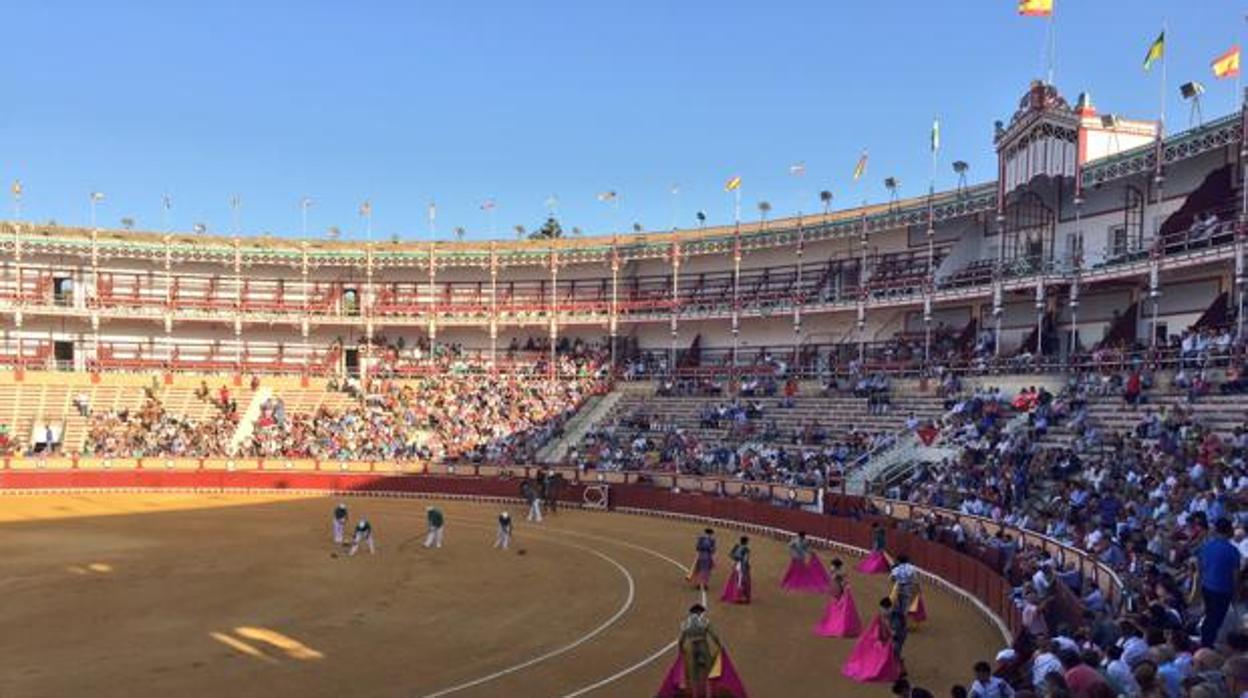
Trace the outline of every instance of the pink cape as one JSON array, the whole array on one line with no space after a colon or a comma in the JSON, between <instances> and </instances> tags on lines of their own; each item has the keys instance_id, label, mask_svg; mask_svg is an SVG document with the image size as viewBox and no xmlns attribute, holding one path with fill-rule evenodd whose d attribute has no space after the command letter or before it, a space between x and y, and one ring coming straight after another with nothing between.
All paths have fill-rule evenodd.
<instances>
[{"instance_id":1,"label":"pink cape","mask_svg":"<svg viewBox=\"0 0 1248 698\"><path fill-rule=\"evenodd\" d=\"M827 593L830 580L829 574L818 556L812 553L805 563L791 558L790 564L781 582L781 588L787 591L823 594Z\"/></svg>"},{"instance_id":2,"label":"pink cape","mask_svg":"<svg viewBox=\"0 0 1248 698\"><path fill-rule=\"evenodd\" d=\"M879 638L880 626L880 617L876 615L866 630L857 641L854 648L842 667L842 675L859 682L891 682L900 676L900 664L894 655L891 643L881 642Z\"/></svg>"},{"instance_id":3,"label":"pink cape","mask_svg":"<svg viewBox=\"0 0 1248 698\"><path fill-rule=\"evenodd\" d=\"M814 634L827 637L844 637L848 638L857 637L862 631L862 625L850 587L846 584L840 598L830 598L826 607L823 617L814 628Z\"/></svg>"},{"instance_id":4,"label":"pink cape","mask_svg":"<svg viewBox=\"0 0 1248 698\"><path fill-rule=\"evenodd\" d=\"M749 604L751 599L751 585L748 578L743 579L738 567L734 565L731 573L728 578L720 598L723 602L739 604Z\"/></svg>"},{"instance_id":5,"label":"pink cape","mask_svg":"<svg viewBox=\"0 0 1248 698\"><path fill-rule=\"evenodd\" d=\"M817 554L812 552L807 563L808 575L808 579L811 586L810 590L822 594L827 594L831 580L830 576L826 568Z\"/></svg>"},{"instance_id":6,"label":"pink cape","mask_svg":"<svg viewBox=\"0 0 1248 698\"><path fill-rule=\"evenodd\" d=\"M721 671L719 677L710 679L711 698L749 698L747 693L726 650L721 650ZM685 680L684 665L684 658L678 647L676 658L655 696L657 698L679 698L690 695L687 687L683 685Z\"/></svg>"},{"instance_id":7,"label":"pink cape","mask_svg":"<svg viewBox=\"0 0 1248 698\"><path fill-rule=\"evenodd\" d=\"M870 553L868 557L863 560L856 566L856 570L861 573L868 574L887 574L890 570L891 566L885 553L879 549Z\"/></svg>"},{"instance_id":8,"label":"pink cape","mask_svg":"<svg viewBox=\"0 0 1248 698\"><path fill-rule=\"evenodd\" d=\"M701 566L701 559L695 559L685 579L692 585L697 586L709 586L710 579L714 564L713 559L707 562L705 567Z\"/></svg>"}]
</instances>

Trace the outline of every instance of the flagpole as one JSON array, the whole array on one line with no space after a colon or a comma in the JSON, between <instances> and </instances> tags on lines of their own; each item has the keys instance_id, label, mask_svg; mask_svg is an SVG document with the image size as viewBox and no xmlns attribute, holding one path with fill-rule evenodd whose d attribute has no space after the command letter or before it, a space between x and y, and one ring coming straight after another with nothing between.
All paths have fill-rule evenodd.
<instances>
[{"instance_id":1,"label":"flagpole","mask_svg":"<svg viewBox=\"0 0 1248 698\"><path fill-rule=\"evenodd\" d=\"M671 200L670 223L670 228L674 231L677 227L678 206L679 186L677 185L673 185L670 191L672 196Z\"/></svg>"},{"instance_id":2,"label":"flagpole","mask_svg":"<svg viewBox=\"0 0 1248 698\"><path fill-rule=\"evenodd\" d=\"M929 181L928 212L928 223L926 233L928 246L927 273L927 281L925 291L923 320L925 329L924 360L924 371L930 371L932 293L934 289L934 197L939 145L939 116L933 119L931 142L931 175Z\"/></svg>"},{"instance_id":3,"label":"flagpole","mask_svg":"<svg viewBox=\"0 0 1248 698\"><path fill-rule=\"evenodd\" d=\"M1166 114L1166 92L1168 51L1165 45L1165 40L1168 28L1167 23L1163 21L1161 66L1160 77L1161 82L1159 91L1160 107L1159 134L1164 137Z\"/></svg>"},{"instance_id":4,"label":"flagpole","mask_svg":"<svg viewBox=\"0 0 1248 698\"><path fill-rule=\"evenodd\" d=\"M1050 12L1048 12L1048 84L1052 85L1054 80L1056 80L1057 64L1057 12L1056 7Z\"/></svg>"},{"instance_id":5,"label":"flagpole","mask_svg":"<svg viewBox=\"0 0 1248 698\"><path fill-rule=\"evenodd\" d=\"M230 200L230 204L232 216L232 221L233 235L237 237L240 233L240 219L239 215L241 204L241 198L237 195L233 195Z\"/></svg>"},{"instance_id":6,"label":"flagpole","mask_svg":"<svg viewBox=\"0 0 1248 698\"><path fill-rule=\"evenodd\" d=\"M738 224L740 223L741 198L740 187L738 183L738 186L734 188L734 222Z\"/></svg>"},{"instance_id":7,"label":"flagpole","mask_svg":"<svg viewBox=\"0 0 1248 698\"><path fill-rule=\"evenodd\" d=\"M1233 109L1237 111L1241 109L1243 100L1241 89L1241 72L1240 67L1237 63L1234 79L1234 91L1232 103ZM1237 40L1233 45L1233 48L1239 49L1241 45ZM1245 15L1245 21L1248 22L1248 15ZM1242 54L1239 60L1242 60Z\"/></svg>"}]
</instances>

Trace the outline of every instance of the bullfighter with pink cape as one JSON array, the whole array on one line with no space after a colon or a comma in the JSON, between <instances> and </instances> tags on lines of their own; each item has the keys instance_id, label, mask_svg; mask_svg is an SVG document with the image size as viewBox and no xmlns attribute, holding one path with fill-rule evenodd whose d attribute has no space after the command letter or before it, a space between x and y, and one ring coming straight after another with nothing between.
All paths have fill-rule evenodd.
<instances>
[{"instance_id":1,"label":"bullfighter with pink cape","mask_svg":"<svg viewBox=\"0 0 1248 698\"><path fill-rule=\"evenodd\" d=\"M842 564L838 558L832 561L833 574L829 587L829 599L823 616L813 629L816 636L856 638L862 631L862 625L851 590L840 571Z\"/></svg>"},{"instance_id":2,"label":"bullfighter with pink cape","mask_svg":"<svg viewBox=\"0 0 1248 698\"><path fill-rule=\"evenodd\" d=\"M791 562L781 582L781 589L788 591L811 593L827 593L829 577L826 569L819 558L810 550L804 532L800 532L787 544Z\"/></svg>"},{"instance_id":3,"label":"bullfighter with pink cape","mask_svg":"<svg viewBox=\"0 0 1248 698\"><path fill-rule=\"evenodd\" d=\"M686 577L687 581L697 588L704 590L709 587L711 573L714 566L714 558L716 547L713 529L704 529L703 535L699 536L695 546L697 555L695 561Z\"/></svg>"},{"instance_id":4,"label":"bullfighter with pink cape","mask_svg":"<svg viewBox=\"0 0 1248 698\"><path fill-rule=\"evenodd\" d=\"M733 568L720 598L723 602L739 604L749 604L751 600L752 586L751 576L749 540L748 536L742 536L738 544L734 546L729 556L733 561Z\"/></svg>"},{"instance_id":5,"label":"bullfighter with pink cape","mask_svg":"<svg viewBox=\"0 0 1248 698\"><path fill-rule=\"evenodd\" d=\"M886 531L879 523L873 523L871 531L872 538L871 543L872 547L870 555L859 563L856 568L859 573L868 574L885 574L889 572L892 562L885 551L886 543Z\"/></svg>"},{"instance_id":6,"label":"bullfighter with pink cape","mask_svg":"<svg viewBox=\"0 0 1248 698\"><path fill-rule=\"evenodd\" d=\"M890 629L889 615L893 606L887 598L881 602L881 612L875 615L842 667L842 675L859 682L890 682L898 678L904 670L896 651L898 643Z\"/></svg>"},{"instance_id":7,"label":"bullfighter with pink cape","mask_svg":"<svg viewBox=\"0 0 1248 698\"><path fill-rule=\"evenodd\" d=\"M706 609L698 603L690 608L689 615L682 625L677 647L677 656L656 694L656 698L747 698L747 693L726 651L706 616Z\"/></svg>"},{"instance_id":8,"label":"bullfighter with pink cape","mask_svg":"<svg viewBox=\"0 0 1248 698\"><path fill-rule=\"evenodd\" d=\"M863 574L876 575L887 574L891 568L891 564L885 552L881 550L871 551L869 556L857 564L856 571Z\"/></svg>"}]
</instances>

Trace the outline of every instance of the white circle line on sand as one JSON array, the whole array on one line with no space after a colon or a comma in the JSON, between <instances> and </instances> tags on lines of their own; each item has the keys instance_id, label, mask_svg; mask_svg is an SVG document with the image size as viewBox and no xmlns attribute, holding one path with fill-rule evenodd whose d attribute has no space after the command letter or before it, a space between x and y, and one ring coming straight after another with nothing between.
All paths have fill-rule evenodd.
<instances>
[{"instance_id":1,"label":"white circle line on sand","mask_svg":"<svg viewBox=\"0 0 1248 698\"><path fill-rule=\"evenodd\" d=\"M602 679L564 695L563 698L577 698L615 682L624 677L647 666L672 650L676 647L677 641L671 641L651 654L632 665ZM684 573L687 569L678 561L660 552L647 547L625 541L613 540L581 532L559 531L564 534L619 545L637 550L666 561ZM703 605L706 606L706 592L702 589L701 596Z\"/></svg>"},{"instance_id":2,"label":"white circle line on sand","mask_svg":"<svg viewBox=\"0 0 1248 698\"><path fill-rule=\"evenodd\" d=\"M491 503L515 503L518 498L428 493L414 493L359 490L340 491L309 489L287 489L203 487L108 487L94 488L70 487L26 490L0 490L0 495L45 494L144 493L158 492L204 494L276 494L319 497L356 496L382 498L420 499L426 498L465 501L478 504ZM586 635L570 644L490 675L428 695L423 698L434 698L485 683L537 664L576 648L604 631L613 624L631 607L635 594L635 583L629 571L612 558L588 547L567 543L605 559L622 571L629 584L629 594L625 604L613 617ZM646 666L674 648L677 641L672 641L633 665L614 674L566 695L565 698L575 698L612 683ZM640 545L579 532L547 529L548 531L628 547L669 562L683 573L687 570L682 563L662 553ZM489 528L471 524L461 525L466 528ZM704 607L707 600L705 590L700 594Z\"/></svg>"},{"instance_id":3,"label":"white circle line on sand","mask_svg":"<svg viewBox=\"0 0 1248 698\"><path fill-rule=\"evenodd\" d=\"M636 591L635 581L628 569L613 558L597 550L574 543L564 542L564 544L583 550L597 556L613 565L625 578L628 588L626 599L619 609L607 620L586 634L570 643L517 664L478 678L425 695L423 698L437 698L487 683L530 667L569 652L591 640L603 632L625 615L634 603Z\"/></svg>"}]
</instances>

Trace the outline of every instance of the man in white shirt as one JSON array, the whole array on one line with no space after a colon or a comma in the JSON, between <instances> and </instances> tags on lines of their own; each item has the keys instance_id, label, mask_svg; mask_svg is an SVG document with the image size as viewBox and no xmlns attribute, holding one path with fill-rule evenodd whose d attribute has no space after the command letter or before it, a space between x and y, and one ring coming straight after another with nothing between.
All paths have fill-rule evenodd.
<instances>
[{"instance_id":1,"label":"man in white shirt","mask_svg":"<svg viewBox=\"0 0 1248 698\"><path fill-rule=\"evenodd\" d=\"M969 690L969 698L1013 698L1015 692L1006 681L992 675L991 668L987 662L980 661L973 666L976 677Z\"/></svg>"},{"instance_id":2,"label":"man in white shirt","mask_svg":"<svg viewBox=\"0 0 1248 698\"><path fill-rule=\"evenodd\" d=\"M1037 691L1044 692L1045 678L1050 672L1056 672L1064 676L1064 669L1057 655L1057 647L1050 643L1042 652L1033 657L1032 677L1034 686Z\"/></svg>"},{"instance_id":3,"label":"man in white shirt","mask_svg":"<svg viewBox=\"0 0 1248 698\"><path fill-rule=\"evenodd\" d=\"M960 550L966 547L967 539L966 533L959 520L955 520L953 524L950 528L950 532L954 537L956 547Z\"/></svg>"},{"instance_id":4,"label":"man in white shirt","mask_svg":"<svg viewBox=\"0 0 1248 698\"><path fill-rule=\"evenodd\" d=\"M1039 569L1033 574L1032 583L1038 596L1042 598L1046 597L1049 592L1052 585L1052 581L1050 575L1046 572L1051 571L1052 563L1051 559L1046 559L1041 564Z\"/></svg>"},{"instance_id":5,"label":"man in white shirt","mask_svg":"<svg viewBox=\"0 0 1248 698\"><path fill-rule=\"evenodd\" d=\"M1240 552L1241 564L1241 569L1248 569L1248 531L1242 526L1237 526L1234 531L1234 534L1232 542Z\"/></svg>"},{"instance_id":6,"label":"man in white shirt","mask_svg":"<svg viewBox=\"0 0 1248 698\"><path fill-rule=\"evenodd\" d=\"M918 592L918 579L919 573L917 568L909 562L908 556L901 554L890 572L890 577L897 589L897 605L905 612L909 612L910 602Z\"/></svg>"},{"instance_id":7,"label":"man in white shirt","mask_svg":"<svg viewBox=\"0 0 1248 698\"><path fill-rule=\"evenodd\" d=\"M1148 646L1139 627L1130 622L1122 622L1122 628L1123 636L1118 643L1122 650L1122 661L1132 668L1141 661L1147 658Z\"/></svg>"},{"instance_id":8,"label":"man in white shirt","mask_svg":"<svg viewBox=\"0 0 1248 698\"><path fill-rule=\"evenodd\" d=\"M1119 695L1135 698L1140 695L1140 688L1129 665L1123 659L1122 647L1114 645L1109 647L1106 652L1107 661L1105 667L1105 675L1111 686Z\"/></svg>"}]
</instances>

